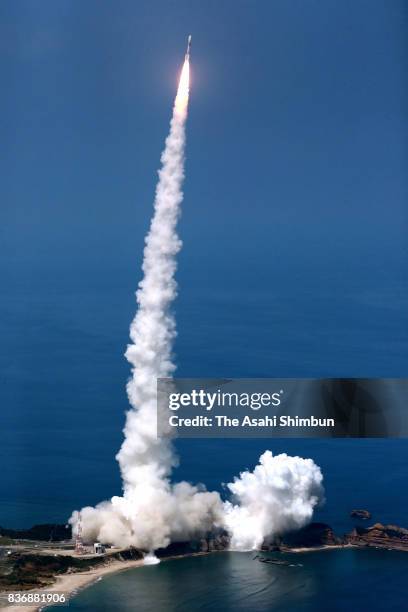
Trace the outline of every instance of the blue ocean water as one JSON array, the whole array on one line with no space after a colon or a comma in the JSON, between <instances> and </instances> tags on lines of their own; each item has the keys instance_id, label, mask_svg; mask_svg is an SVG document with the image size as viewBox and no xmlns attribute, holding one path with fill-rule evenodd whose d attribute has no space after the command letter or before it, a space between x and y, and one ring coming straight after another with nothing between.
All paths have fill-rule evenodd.
<instances>
[{"instance_id":1,"label":"blue ocean water","mask_svg":"<svg viewBox=\"0 0 408 612\"><path fill-rule=\"evenodd\" d=\"M170 610L181 612L208 610L233 612L238 611L311 612L332 610L336 612L361 611L383 612L385 609L398 612L406 608L406 573L408 569L408 559L406 554L393 551L343 549L311 553L282 555L294 566L279 566L260 563L249 553L215 553L209 556L171 560L106 577L101 581L82 592L70 602L70 609L77 612L89 611L102 612L137 610L141 612L166 612Z\"/></svg>"},{"instance_id":2,"label":"blue ocean water","mask_svg":"<svg viewBox=\"0 0 408 612\"><path fill-rule=\"evenodd\" d=\"M128 325L134 313L134 274L110 274L105 277L86 270L81 277L50 275L46 278L16 274L0 304L2 333L1 368L2 376L0 526L21 527L48 521L64 522L75 508L98 502L120 492L121 484L115 454L121 443L124 414L128 406L124 386L130 371L123 354L128 338ZM180 376L404 376L408 342L406 319L406 290L396 280L383 283L381 293L374 286L346 284L340 300L336 284L298 283L295 290L288 284L279 290L254 283L250 291L237 292L237 278L215 279L211 290L190 282L181 269L181 291L177 303L178 336L176 350ZM378 521L406 524L408 461L407 440L183 440L176 442L181 461L173 477L207 484L208 488L221 490L242 469L253 468L264 449L311 457L321 466L324 475L327 501L315 517L329 522L342 533L350 527L348 512L354 506L368 507ZM252 279L244 276L248 288Z\"/></svg>"}]
</instances>

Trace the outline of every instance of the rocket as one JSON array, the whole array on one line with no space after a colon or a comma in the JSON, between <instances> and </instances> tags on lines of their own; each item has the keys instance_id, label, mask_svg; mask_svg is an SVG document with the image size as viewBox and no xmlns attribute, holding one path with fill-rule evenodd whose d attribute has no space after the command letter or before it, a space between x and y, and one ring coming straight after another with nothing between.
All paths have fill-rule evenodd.
<instances>
[{"instance_id":1,"label":"rocket","mask_svg":"<svg viewBox=\"0 0 408 612\"><path fill-rule=\"evenodd\" d=\"M185 57L185 61L188 61L189 59L191 48L191 40L192 38L191 33L188 37L188 41L186 54Z\"/></svg>"}]
</instances>

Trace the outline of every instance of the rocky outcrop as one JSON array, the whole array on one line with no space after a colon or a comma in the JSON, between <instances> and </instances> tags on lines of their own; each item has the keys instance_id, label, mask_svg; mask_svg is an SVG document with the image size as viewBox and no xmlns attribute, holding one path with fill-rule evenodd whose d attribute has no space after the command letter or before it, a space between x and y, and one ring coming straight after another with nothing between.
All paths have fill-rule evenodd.
<instances>
[{"instance_id":1,"label":"rocky outcrop","mask_svg":"<svg viewBox=\"0 0 408 612\"><path fill-rule=\"evenodd\" d=\"M372 526L367 528L356 526L346 537L346 541L351 544L356 546L373 547L408 551L408 530L394 525L384 525L377 523Z\"/></svg>"},{"instance_id":2,"label":"rocky outcrop","mask_svg":"<svg viewBox=\"0 0 408 612\"><path fill-rule=\"evenodd\" d=\"M225 532L211 537L206 540L208 547L208 552L214 551L225 550L229 548L230 543L230 539L229 535Z\"/></svg>"},{"instance_id":3,"label":"rocky outcrop","mask_svg":"<svg viewBox=\"0 0 408 612\"><path fill-rule=\"evenodd\" d=\"M288 533L281 537L273 539L269 541L265 541L261 548L264 551L286 551L299 548L316 548L324 546L337 546L343 544L343 540L335 535L332 528L328 524L322 523L312 523L298 530ZM229 535L225 531L221 530L216 533L209 534L208 536L199 540L192 540L188 542L174 542L164 549L158 549L155 553L157 557L162 558L185 555L203 552L207 553L215 551L228 550L230 543Z\"/></svg>"},{"instance_id":4,"label":"rocky outcrop","mask_svg":"<svg viewBox=\"0 0 408 612\"><path fill-rule=\"evenodd\" d=\"M328 524L315 522L317 523L312 523L296 531L287 534L282 537L280 543L280 549L307 548L314 548L324 546L337 546L342 544L343 540L335 535L332 528Z\"/></svg>"},{"instance_id":5,"label":"rocky outcrop","mask_svg":"<svg viewBox=\"0 0 408 612\"><path fill-rule=\"evenodd\" d=\"M362 509L354 509L350 512L350 516L354 518L357 518L365 520L371 519L372 515L371 514L368 510Z\"/></svg>"},{"instance_id":6,"label":"rocky outcrop","mask_svg":"<svg viewBox=\"0 0 408 612\"><path fill-rule=\"evenodd\" d=\"M206 553L215 551L228 549L229 545L230 539L227 533L223 531L218 532L203 538L186 542L174 542L169 544L166 548L162 548L155 551L155 555L159 558L164 558L169 557L200 553Z\"/></svg>"}]
</instances>

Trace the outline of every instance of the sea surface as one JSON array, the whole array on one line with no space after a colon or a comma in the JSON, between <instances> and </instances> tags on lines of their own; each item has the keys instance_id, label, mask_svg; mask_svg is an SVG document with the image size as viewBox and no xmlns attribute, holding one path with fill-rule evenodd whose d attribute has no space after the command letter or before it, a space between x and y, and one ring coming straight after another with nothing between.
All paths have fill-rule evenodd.
<instances>
[{"instance_id":1,"label":"sea surface","mask_svg":"<svg viewBox=\"0 0 408 612\"><path fill-rule=\"evenodd\" d=\"M139 277L132 268L125 273L96 274L85 269L80 278L67 271L40 276L21 271L10 279L0 304L1 351L0 525L18 528L46 522L65 522L74 509L95 504L122 491L115 455L122 441L125 412L128 408L125 386L130 370L123 355L128 339L129 324L135 312L134 288ZM380 288L368 280L343 282L341 294L334 279L314 283L310 275L295 285L282 277L279 286L262 284L262 277L252 280L242 272L246 284L238 291L239 279L230 276L212 279L192 279L182 272L176 310L179 334L175 345L179 376L218 377L245 377L406 376L408 355L407 290L397 279L383 280ZM328 521L340 532L350 529L349 510L360 505L372 510L374 520L407 524L408 490L408 441L395 439L331 440L238 439L234 440L179 440L176 445L181 460L173 478L203 483L226 494L223 486L242 470L254 467L264 449L310 457L322 467L327 503L316 513L316 519Z\"/></svg>"},{"instance_id":2,"label":"sea surface","mask_svg":"<svg viewBox=\"0 0 408 612\"><path fill-rule=\"evenodd\" d=\"M348 612L352 611L361 612L400 611L406 609L407 596L406 577L408 569L408 554L396 551L343 549L308 553L279 555L290 562L292 566L279 566L261 563L251 553L223 552L203 556L164 561L158 565L129 570L105 578L78 594L70 603L70 611L85 612L125 612L137 610L141 612L190 612L198 610L264 612L270 610L276 612ZM62 610L58 606L50 610ZM268 553L273 558L276 554Z\"/></svg>"}]
</instances>

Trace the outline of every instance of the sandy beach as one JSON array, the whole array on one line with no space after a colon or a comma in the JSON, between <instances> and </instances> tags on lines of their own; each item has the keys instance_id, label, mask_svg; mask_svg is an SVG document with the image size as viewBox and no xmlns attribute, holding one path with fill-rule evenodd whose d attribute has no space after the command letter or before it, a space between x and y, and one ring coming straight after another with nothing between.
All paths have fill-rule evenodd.
<instances>
[{"instance_id":1,"label":"sandy beach","mask_svg":"<svg viewBox=\"0 0 408 612\"><path fill-rule=\"evenodd\" d=\"M69 598L78 591L94 582L99 578L112 573L143 566L144 562L142 559L123 561L115 560L106 565L82 572L66 574L57 577L54 584L42 589L37 589L30 591L24 591L25 594L31 593L58 592L64 592ZM1 607L8 612L36 612L41 609L45 609L45 606L39 607L38 605L10 606L6 606ZM64 609L61 605L62 611Z\"/></svg>"},{"instance_id":2,"label":"sandy beach","mask_svg":"<svg viewBox=\"0 0 408 612\"><path fill-rule=\"evenodd\" d=\"M56 577L55 583L47 587L19 592L24 594L35 593L49 593L64 592L68 599L75 595L79 591L95 582L100 578L106 575L126 570L144 566L145 564L144 559L122 561L118 560L110 561L105 565L82 572L78 572L60 575ZM23 606L13 605L14 606L4 605L0 606L0 609L10 612L37 612L41 610L45 610L48 606L43 604L39 605L30 605L24 604ZM207 555L209 552L195 552L179 555L174 555L163 558L160 562L188 557Z\"/></svg>"}]
</instances>

